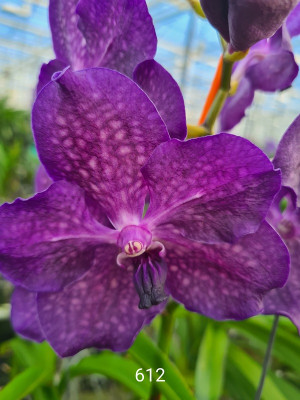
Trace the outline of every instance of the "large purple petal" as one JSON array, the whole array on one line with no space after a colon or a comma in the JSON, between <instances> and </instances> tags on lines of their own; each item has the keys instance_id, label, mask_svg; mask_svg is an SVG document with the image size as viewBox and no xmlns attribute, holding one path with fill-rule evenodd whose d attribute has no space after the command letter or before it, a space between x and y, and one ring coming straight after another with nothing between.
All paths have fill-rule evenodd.
<instances>
[{"instance_id":1,"label":"large purple petal","mask_svg":"<svg viewBox=\"0 0 300 400\"><path fill-rule=\"evenodd\" d=\"M59 60L55 59L56 60L52 60L47 64L43 64L40 71L38 83L36 91L37 95L43 87L48 83L50 82L53 75L56 72L64 70L68 65L65 63Z\"/></svg>"},{"instance_id":2,"label":"large purple petal","mask_svg":"<svg viewBox=\"0 0 300 400\"><path fill-rule=\"evenodd\" d=\"M232 96L228 97L224 105L220 114L219 119L220 131L228 131L238 124L245 115L246 109L252 104L254 97L254 90L251 83L247 78L243 78L239 84L236 93Z\"/></svg>"},{"instance_id":3,"label":"large purple petal","mask_svg":"<svg viewBox=\"0 0 300 400\"><path fill-rule=\"evenodd\" d=\"M108 246L106 253L101 251L97 254L93 268L79 281L70 285L60 292L51 294L38 294L38 311L41 325L47 339L56 352L61 356L70 356L87 347L108 348L114 351L124 351L130 347L135 337L145 323L148 323L162 309L162 305L144 311L138 308L139 299L133 283L133 272L120 267L116 265L117 250Z\"/></svg>"},{"instance_id":4,"label":"large purple petal","mask_svg":"<svg viewBox=\"0 0 300 400\"><path fill-rule=\"evenodd\" d=\"M106 246L105 242L114 240L109 238L116 232L101 225L93 219L86 205L83 191L77 187L63 181L54 184L47 190L26 201L18 199L12 204L4 204L0 209L0 272L17 286L21 286L32 291L56 291L83 275L91 266L96 246Z\"/></svg>"},{"instance_id":5,"label":"large purple petal","mask_svg":"<svg viewBox=\"0 0 300 400\"><path fill-rule=\"evenodd\" d=\"M286 22L289 33L291 37L292 37L296 36L300 34L300 2L293 10L289 15Z\"/></svg>"},{"instance_id":6,"label":"large purple petal","mask_svg":"<svg viewBox=\"0 0 300 400\"><path fill-rule=\"evenodd\" d=\"M283 288L272 290L264 299L264 314L278 314L286 316L291 319L296 326L300 335L300 239L300 232L298 232L299 237L295 237L286 241L289 251L291 259L291 270L287 284Z\"/></svg>"},{"instance_id":7,"label":"large purple petal","mask_svg":"<svg viewBox=\"0 0 300 400\"><path fill-rule=\"evenodd\" d=\"M173 138L184 140L187 133L187 129L185 109L184 101L179 86L170 74L158 63L154 60L147 60L137 66L134 72L134 81L145 91L157 108L169 131L169 135Z\"/></svg>"},{"instance_id":8,"label":"large purple petal","mask_svg":"<svg viewBox=\"0 0 300 400\"><path fill-rule=\"evenodd\" d=\"M57 58L67 65L71 65L74 70L83 69L85 66L87 54L86 53L86 43L85 39L77 26L78 22L78 15L75 13L78 0L50 0L49 9L49 17L54 50Z\"/></svg>"},{"instance_id":9,"label":"large purple petal","mask_svg":"<svg viewBox=\"0 0 300 400\"><path fill-rule=\"evenodd\" d=\"M89 61L85 65L86 67L101 66L117 70L131 77L134 69L139 63L147 59L153 59L156 52L157 40L152 20L144 0L103 0L101 1L81 0L77 7L77 12L80 16L79 27L83 33L87 43L87 49L89 56Z\"/></svg>"},{"instance_id":10,"label":"large purple petal","mask_svg":"<svg viewBox=\"0 0 300 400\"><path fill-rule=\"evenodd\" d=\"M95 68L74 73L69 69L41 91L35 103L32 116L34 133L40 157L49 174L54 180L65 179L77 184L97 200L113 223L118 228L139 222L143 212L146 189L140 169L158 144L169 139L166 127L153 104L142 90L131 80L115 71L99 68Z\"/></svg>"},{"instance_id":11,"label":"large purple petal","mask_svg":"<svg viewBox=\"0 0 300 400\"><path fill-rule=\"evenodd\" d=\"M282 172L282 185L291 187L294 190L298 197L298 205L300 205L300 115L295 120L290 126L284 135L280 142L275 156L273 162L276 168L280 168Z\"/></svg>"},{"instance_id":12,"label":"large purple petal","mask_svg":"<svg viewBox=\"0 0 300 400\"><path fill-rule=\"evenodd\" d=\"M286 281L289 270L289 258L287 249L277 233L264 221L256 233L241 238L234 244L221 244L207 245L176 237L167 242L163 242L166 248L166 257L168 264L167 287L174 299L184 304L188 310L194 311L215 319L245 319L262 311L262 298L267 292L276 287L282 287Z\"/></svg>"},{"instance_id":13,"label":"large purple petal","mask_svg":"<svg viewBox=\"0 0 300 400\"><path fill-rule=\"evenodd\" d=\"M155 150L142 171L150 191L150 205L145 218L151 229L155 228L161 230L176 227L178 234L191 239L212 243L223 241L233 241L242 236L256 231L260 223L265 217L274 196L280 187L280 171L274 171L272 164L264 153L250 142L243 138L223 133L214 136L195 139L185 142L181 142L175 139L161 145Z\"/></svg>"},{"instance_id":14,"label":"large purple petal","mask_svg":"<svg viewBox=\"0 0 300 400\"><path fill-rule=\"evenodd\" d=\"M12 306L11 315L12 324L15 331L20 335L28 339L40 342L44 341L44 336L41 330L40 325L38 320L36 299L37 295L35 292L30 292L17 286L14 290L11 301Z\"/></svg>"}]
</instances>

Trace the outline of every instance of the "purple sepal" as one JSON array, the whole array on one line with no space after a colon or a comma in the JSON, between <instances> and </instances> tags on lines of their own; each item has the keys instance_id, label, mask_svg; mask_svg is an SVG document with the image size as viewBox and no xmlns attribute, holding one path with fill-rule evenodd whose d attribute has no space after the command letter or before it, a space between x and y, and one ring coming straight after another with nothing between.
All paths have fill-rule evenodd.
<instances>
[{"instance_id":1,"label":"purple sepal","mask_svg":"<svg viewBox=\"0 0 300 400\"><path fill-rule=\"evenodd\" d=\"M292 37L296 36L300 34L300 3L298 3L298 4L289 15L286 22L289 33L291 37Z\"/></svg>"},{"instance_id":2,"label":"purple sepal","mask_svg":"<svg viewBox=\"0 0 300 400\"><path fill-rule=\"evenodd\" d=\"M148 97L133 81L117 72L102 68L94 68L73 73L69 68L41 91L33 107L32 122L38 152L42 162L51 178L55 180L65 179L80 186L95 200L99 203L116 228L139 222L142 216L146 192L146 187L140 170L156 146L169 139L166 127L155 107Z\"/></svg>"},{"instance_id":3,"label":"purple sepal","mask_svg":"<svg viewBox=\"0 0 300 400\"><path fill-rule=\"evenodd\" d=\"M298 198L297 199L298 206L300 206L300 115L295 120L290 126L279 143L277 151L274 158L273 162L276 168L280 168L282 172L282 184L291 188L294 190Z\"/></svg>"},{"instance_id":4,"label":"purple sepal","mask_svg":"<svg viewBox=\"0 0 300 400\"><path fill-rule=\"evenodd\" d=\"M85 60L85 67L91 67L100 66L116 70L132 78L134 68L141 62L147 59L153 59L156 52L157 39L153 23L146 4L145 0L120 0L116 1L108 0L80 0L77 7L76 11L79 16L79 21L78 25L86 41L86 48L88 55Z\"/></svg>"},{"instance_id":5,"label":"purple sepal","mask_svg":"<svg viewBox=\"0 0 300 400\"><path fill-rule=\"evenodd\" d=\"M28 291L17 286L14 290L11 301L12 308L11 311L11 318L13 327L16 332L20 335L27 339L36 341L37 342L41 342L44 340L44 336L41 330L38 318L37 311L37 305L36 301L37 293Z\"/></svg>"},{"instance_id":6,"label":"purple sepal","mask_svg":"<svg viewBox=\"0 0 300 400\"><path fill-rule=\"evenodd\" d=\"M219 129L221 132L225 131L229 131L235 126L239 123L246 114L246 109L252 104L254 97L254 89L251 83L248 79L244 77L240 82L237 89L236 93L232 96L228 97L223 107L218 120L219 124Z\"/></svg>"},{"instance_id":7,"label":"purple sepal","mask_svg":"<svg viewBox=\"0 0 300 400\"><path fill-rule=\"evenodd\" d=\"M167 127L170 137L184 140L187 133L187 127L185 109L184 100L178 85L171 75L158 63L154 60L147 60L137 66L134 72L133 79L144 91L150 98L156 107Z\"/></svg>"},{"instance_id":8,"label":"purple sepal","mask_svg":"<svg viewBox=\"0 0 300 400\"><path fill-rule=\"evenodd\" d=\"M71 65L74 70L84 69L87 56L86 41L77 26L79 17L76 13L76 8L79 1L77 0L50 0L49 9L49 19L52 36L54 50L57 58L67 65Z\"/></svg>"}]
</instances>

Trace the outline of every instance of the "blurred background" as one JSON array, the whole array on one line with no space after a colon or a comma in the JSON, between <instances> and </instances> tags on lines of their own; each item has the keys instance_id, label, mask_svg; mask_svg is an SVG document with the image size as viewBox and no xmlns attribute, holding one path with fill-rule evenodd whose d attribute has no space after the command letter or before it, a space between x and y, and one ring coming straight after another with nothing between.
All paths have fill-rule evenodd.
<instances>
[{"instance_id":1,"label":"blurred background","mask_svg":"<svg viewBox=\"0 0 300 400\"><path fill-rule=\"evenodd\" d=\"M53 58L53 54L48 22L48 0L0 0L0 204L18 197L27 197L33 193L33 179L38 164L38 160L32 139L30 125L30 111L37 78L41 64ZM170 353L172 359L196 394L197 399L249 400L253 399L272 322L272 317L259 317L243 322L217 323L178 307L176 311L176 320ZM127 383L100 368L101 363L114 362L109 352L100 353L100 358L92 351L85 351L69 360L59 361L47 344L37 345L12 336L11 328L8 321L11 286L0 277L0 388L17 376L35 367L46 374L43 380L36 372L29 376L36 385L34 390L29 393L25 390L6 398L1 400L31 399L38 400L64 399L77 400L104 399L137 399L144 398L138 390L130 390L130 382L136 381L133 375ZM180 85L184 95L189 123L196 124L200 114L222 50L216 33L207 22L196 15L186 0L149 0L148 4L157 32L159 45L156 59L171 73ZM256 92L254 104L241 124L236 127L234 132L255 142L262 147L278 141L288 126L299 113L300 97L300 74L291 88L281 93L269 94ZM295 328L288 320L281 318L274 350L272 369L268 375L263 397L266 400L300 400L300 341ZM158 317L147 331L151 337L156 338L162 318ZM300 62L300 38L295 38L293 44L296 60ZM86 358L90 361L90 369L79 364ZM134 361L134 353L124 357ZM37 376L40 380L40 385L35 381Z\"/></svg>"}]
</instances>

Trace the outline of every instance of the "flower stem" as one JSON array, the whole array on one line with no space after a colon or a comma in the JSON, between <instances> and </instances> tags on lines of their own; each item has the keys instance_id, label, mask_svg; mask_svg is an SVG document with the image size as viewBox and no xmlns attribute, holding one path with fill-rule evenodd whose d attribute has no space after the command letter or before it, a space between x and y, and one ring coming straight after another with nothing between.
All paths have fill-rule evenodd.
<instances>
[{"instance_id":1,"label":"flower stem","mask_svg":"<svg viewBox=\"0 0 300 400\"><path fill-rule=\"evenodd\" d=\"M207 114L206 118L204 122L204 126L210 131L212 131L213 127L218 116L230 91L230 85L232 69L234 62L223 55L222 70L220 86L217 92L213 102Z\"/></svg>"},{"instance_id":2,"label":"flower stem","mask_svg":"<svg viewBox=\"0 0 300 400\"><path fill-rule=\"evenodd\" d=\"M220 87L222 74L223 62L223 54L219 59L217 67L212 83L203 108L199 121L199 125L203 124L208 113Z\"/></svg>"},{"instance_id":3,"label":"flower stem","mask_svg":"<svg viewBox=\"0 0 300 400\"><path fill-rule=\"evenodd\" d=\"M167 355L168 355L171 342L174 324L174 312L178 306L178 303L170 302L161 317L161 323L158 338L158 347ZM149 400L159 400L161 396L157 387L153 384Z\"/></svg>"},{"instance_id":4,"label":"flower stem","mask_svg":"<svg viewBox=\"0 0 300 400\"><path fill-rule=\"evenodd\" d=\"M268 367L270 360L273 346L276 334L277 326L278 328L279 315L275 315L273 324L269 339L267 348L263 364L263 368L262 371L258 388L256 392L255 399L256 400L260 400L263 389L265 378L267 373Z\"/></svg>"}]
</instances>

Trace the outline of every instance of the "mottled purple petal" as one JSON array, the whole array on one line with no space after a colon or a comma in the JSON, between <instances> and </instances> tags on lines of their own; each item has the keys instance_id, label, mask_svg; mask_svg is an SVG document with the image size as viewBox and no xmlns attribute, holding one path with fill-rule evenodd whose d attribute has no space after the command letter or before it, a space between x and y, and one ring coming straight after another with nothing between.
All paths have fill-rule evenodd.
<instances>
[{"instance_id":1,"label":"mottled purple petal","mask_svg":"<svg viewBox=\"0 0 300 400\"><path fill-rule=\"evenodd\" d=\"M37 305L36 300L37 294L34 292L30 292L17 286L14 290L11 301L12 308L11 313L11 318L13 327L16 332L27 339L36 341L41 343L44 339L44 336L41 330L38 318L37 311Z\"/></svg>"},{"instance_id":2,"label":"mottled purple petal","mask_svg":"<svg viewBox=\"0 0 300 400\"><path fill-rule=\"evenodd\" d=\"M254 90L251 83L247 78L243 78L239 84L236 92L233 96L228 97L224 105L220 114L219 119L220 131L228 131L238 124L245 115L246 109L252 104L254 97Z\"/></svg>"},{"instance_id":3,"label":"mottled purple petal","mask_svg":"<svg viewBox=\"0 0 300 400\"><path fill-rule=\"evenodd\" d=\"M166 249L166 257L168 265L167 287L174 299L182 303L189 310L194 311L215 319L245 319L262 311L262 298L266 292L274 288L283 286L286 281L289 270L289 258L287 250L279 236L265 221L256 233L241 238L234 244L223 244L205 245L177 237L175 242L164 242Z\"/></svg>"},{"instance_id":4,"label":"mottled purple petal","mask_svg":"<svg viewBox=\"0 0 300 400\"><path fill-rule=\"evenodd\" d=\"M298 205L300 205L300 115L295 120L290 126L284 135L280 142L275 156L273 162L276 168L280 168L282 173L282 184L291 188L294 190L298 197Z\"/></svg>"},{"instance_id":5,"label":"mottled purple petal","mask_svg":"<svg viewBox=\"0 0 300 400\"><path fill-rule=\"evenodd\" d=\"M300 34L300 2L293 10L289 15L286 22L289 33L291 37L292 37L296 36Z\"/></svg>"},{"instance_id":6,"label":"mottled purple petal","mask_svg":"<svg viewBox=\"0 0 300 400\"><path fill-rule=\"evenodd\" d=\"M146 188L140 169L158 144L169 139L166 127L153 104L142 90L131 80L115 71L99 68L95 68L74 73L69 69L41 92L34 105L32 119L36 142L40 157L49 174L54 180L65 179L78 184L101 205L112 222L118 228L139 222L143 212Z\"/></svg>"},{"instance_id":7,"label":"mottled purple petal","mask_svg":"<svg viewBox=\"0 0 300 400\"><path fill-rule=\"evenodd\" d=\"M80 17L79 26L87 42L87 49L89 57L89 62L84 65L87 67L100 66L117 70L131 77L134 69L139 63L147 59L153 59L156 52L157 40L152 20L144 0L104 0L100 1L92 0L81 0L77 7L77 12Z\"/></svg>"},{"instance_id":8,"label":"mottled purple petal","mask_svg":"<svg viewBox=\"0 0 300 400\"><path fill-rule=\"evenodd\" d=\"M212 243L223 241L233 241L242 236L256 231L260 223L265 217L274 196L280 187L280 171L274 171L273 166L265 154L248 140L229 134L223 133L218 135L190 140L186 142L181 142L175 139L161 145L155 150L142 171L150 191L150 205L145 218L150 227L155 227L160 230L176 227L178 234L191 239Z\"/></svg>"},{"instance_id":9,"label":"mottled purple petal","mask_svg":"<svg viewBox=\"0 0 300 400\"><path fill-rule=\"evenodd\" d=\"M68 286L61 292L50 294L38 294L38 311L41 325L47 339L56 352L62 356L70 356L87 347L108 348L114 351L124 351L130 347L135 337L145 323L148 323L162 309L163 305L144 310L138 308L139 298L133 284L133 272L120 267L116 265L117 250L108 246L106 253L101 251L97 255L94 266L81 280Z\"/></svg>"},{"instance_id":10,"label":"mottled purple petal","mask_svg":"<svg viewBox=\"0 0 300 400\"><path fill-rule=\"evenodd\" d=\"M43 165L40 165L37 170L35 178L35 192L41 192L47 189L53 182L52 180L47 173Z\"/></svg>"},{"instance_id":11,"label":"mottled purple petal","mask_svg":"<svg viewBox=\"0 0 300 400\"><path fill-rule=\"evenodd\" d=\"M85 68L86 58L86 41L77 26L78 22L78 16L75 12L78 0L50 0L49 9L49 18L52 35L53 45L56 57L67 65L71 65L74 70Z\"/></svg>"},{"instance_id":12,"label":"mottled purple petal","mask_svg":"<svg viewBox=\"0 0 300 400\"><path fill-rule=\"evenodd\" d=\"M77 187L63 181L54 184L47 190L28 200L17 199L13 204L4 204L0 209L0 272L17 286L21 286L32 291L56 291L83 275L91 266L96 246L106 246L105 242L112 240L109 235L114 235L113 231L101 225L93 219L85 203L83 191Z\"/></svg>"},{"instance_id":13,"label":"mottled purple petal","mask_svg":"<svg viewBox=\"0 0 300 400\"><path fill-rule=\"evenodd\" d=\"M300 241L299 236L286 241L289 251L291 259L291 270L287 284L283 288L272 290L264 299L264 314L276 314L283 315L291 319L291 320L296 326L300 335Z\"/></svg>"},{"instance_id":14,"label":"mottled purple petal","mask_svg":"<svg viewBox=\"0 0 300 400\"><path fill-rule=\"evenodd\" d=\"M155 105L158 110L168 129L170 137L184 140L187 133L187 129L185 109L184 100L178 85L171 75L158 63L154 60L147 60L137 66L134 72L134 80L147 94Z\"/></svg>"},{"instance_id":15,"label":"mottled purple petal","mask_svg":"<svg viewBox=\"0 0 300 400\"><path fill-rule=\"evenodd\" d=\"M40 71L38 83L36 91L37 95L43 87L48 83L50 82L53 75L56 72L64 70L67 66L67 64L59 60L55 59L56 60L52 60L47 64L43 64Z\"/></svg>"}]
</instances>

